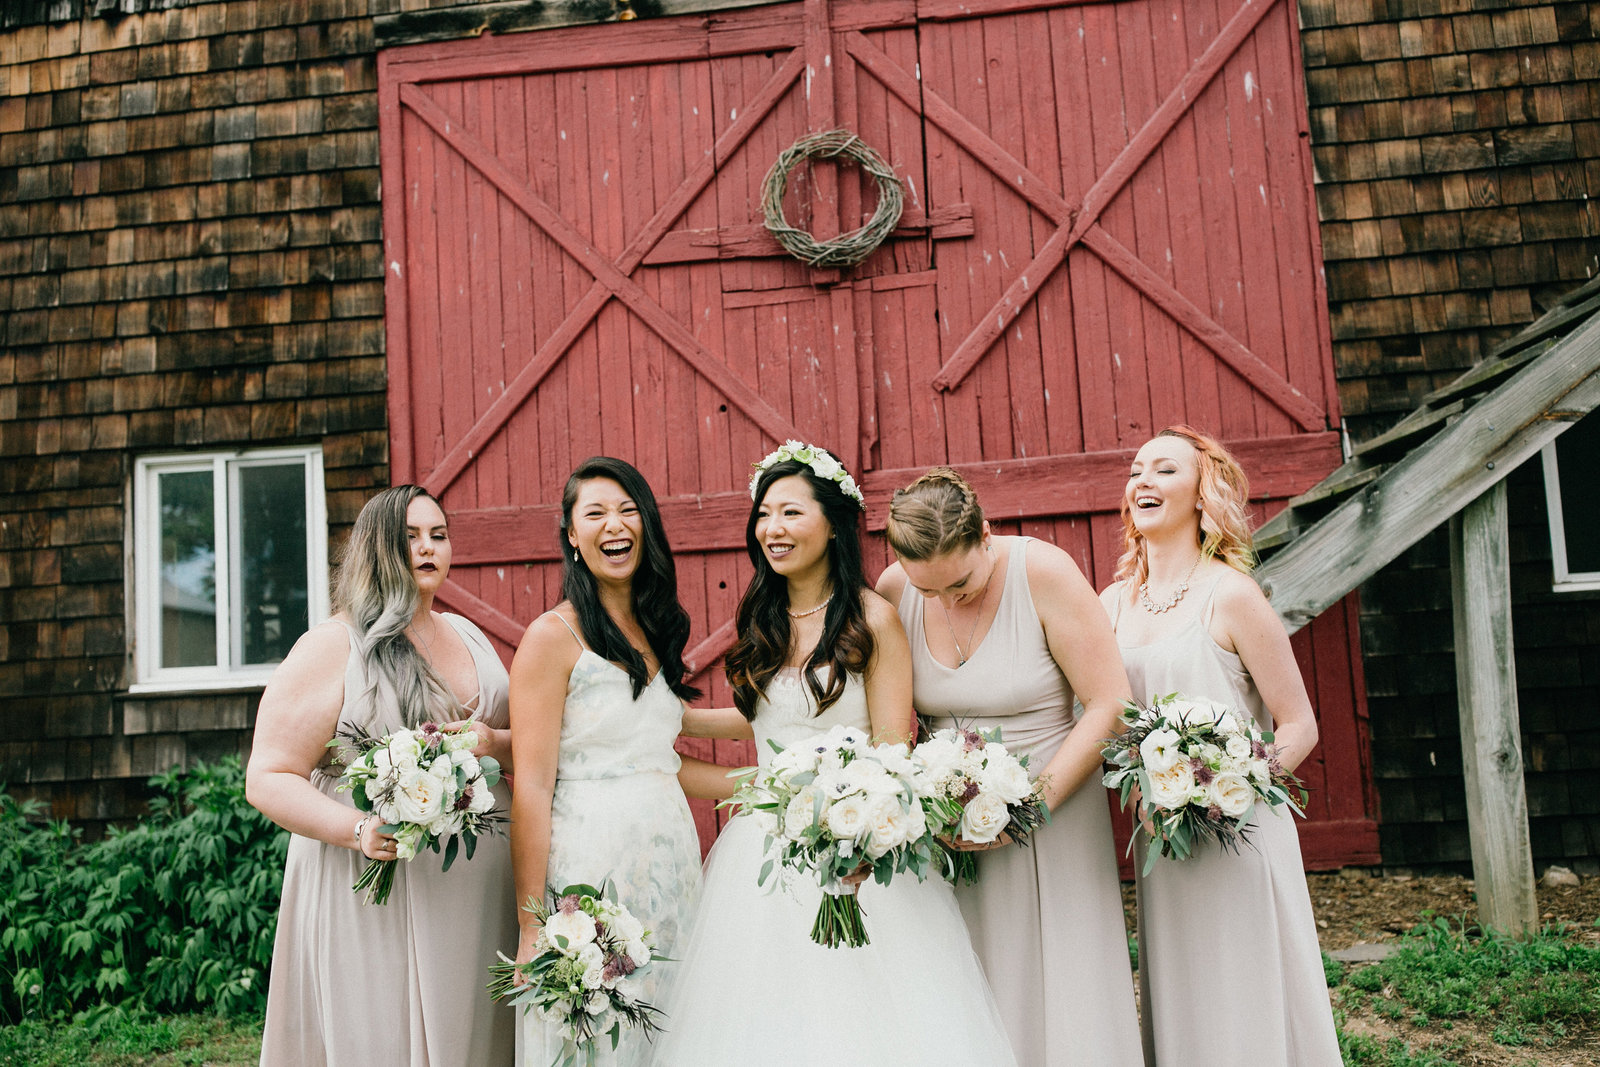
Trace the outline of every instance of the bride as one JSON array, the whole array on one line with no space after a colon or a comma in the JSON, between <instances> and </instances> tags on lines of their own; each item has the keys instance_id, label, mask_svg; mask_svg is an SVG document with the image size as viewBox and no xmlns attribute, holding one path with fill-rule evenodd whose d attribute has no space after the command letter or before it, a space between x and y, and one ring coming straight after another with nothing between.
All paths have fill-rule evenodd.
<instances>
[{"instance_id":1,"label":"bride","mask_svg":"<svg viewBox=\"0 0 1600 1067\"><path fill-rule=\"evenodd\" d=\"M700 908L665 1006L667 1032L657 1038L652 1062L661 1067L742 1067L754 1057L794 1064L1014 1065L1015 1060L949 886L932 874L926 883L902 873L888 886L866 884L860 890L869 946L826 949L808 938L821 890L801 878L789 890L758 887L765 835L752 818L734 818L707 857ZM736 709L690 709L684 730L695 737L754 737L762 764L774 755L769 740L788 747L840 724L868 730L877 742L911 741L914 731L909 644L895 611L865 584L858 527L863 495L836 459L822 449L790 442L758 463L745 539L756 572L738 607L738 641L725 660Z\"/></svg>"}]
</instances>

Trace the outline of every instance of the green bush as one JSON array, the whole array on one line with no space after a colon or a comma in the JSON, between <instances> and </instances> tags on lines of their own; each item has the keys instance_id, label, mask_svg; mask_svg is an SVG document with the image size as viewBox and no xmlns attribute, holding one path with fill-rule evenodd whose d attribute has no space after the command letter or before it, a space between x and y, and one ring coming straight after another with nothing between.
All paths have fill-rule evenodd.
<instances>
[{"instance_id":1,"label":"green bush","mask_svg":"<svg viewBox=\"0 0 1600 1067\"><path fill-rule=\"evenodd\" d=\"M20 802L0 789L0 1023L46 1018L107 1005L152 1012L210 1011L230 1015L253 1015L263 1010L288 837L246 803L238 758L154 777L151 813L129 829L112 829L103 840L84 844L65 822L40 820L37 802Z\"/></svg>"}]
</instances>

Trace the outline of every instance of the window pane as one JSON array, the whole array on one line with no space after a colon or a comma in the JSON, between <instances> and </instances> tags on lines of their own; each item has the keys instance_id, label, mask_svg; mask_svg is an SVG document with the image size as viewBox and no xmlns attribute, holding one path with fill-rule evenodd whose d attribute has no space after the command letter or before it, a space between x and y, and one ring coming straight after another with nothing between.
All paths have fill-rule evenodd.
<instances>
[{"instance_id":1,"label":"window pane","mask_svg":"<svg viewBox=\"0 0 1600 1067\"><path fill-rule=\"evenodd\" d=\"M1556 449L1569 574L1600 572L1600 497L1594 493L1595 471L1600 464L1600 412L1585 417L1557 438Z\"/></svg>"},{"instance_id":2,"label":"window pane","mask_svg":"<svg viewBox=\"0 0 1600 1067\"><path fill-rule=\"evenodd\" d=\"M239 472L240 558L241 589L236 608L242 615L242 647L234 652L242 665L281 662L297 638L309 628L305 466L298 461L291 464L242 467Z\"/></svg>"},{"instance_id":3,"label":"window pane","mask_svg":"<svg viewBox=\"0 0 1600 1067\"><path fill-rule=\"evenodd\" d=\"M159 481L161 536L161 665L166 668L216 665L216 554L213 473L205 471L160 474Z\"/></svg>"}]
</instances>

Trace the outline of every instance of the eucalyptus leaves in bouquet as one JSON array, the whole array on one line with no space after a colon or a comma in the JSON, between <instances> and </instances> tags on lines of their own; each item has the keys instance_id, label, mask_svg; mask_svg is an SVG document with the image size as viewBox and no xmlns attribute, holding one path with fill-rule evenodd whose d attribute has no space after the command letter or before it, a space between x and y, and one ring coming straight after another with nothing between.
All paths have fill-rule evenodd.
<instances>
[{"instance_id":1,"label":"eucalyptus leaves in bouquet","mask_svg":"<svg viewBox=\"0 0 1600 1067\"><path fill-rule=\"evenodd\" d=\"M1127 701L1122 716L1128 730L1106 742L1102 752L1108 766L1102 782L1116 791L1125 809L1138 788L1137 813L1140 825L1151 841L1143 871L1147 876L1160 856L1184 861L1207 839L1235 853L1241 841L1249 845L1250 820L1259 801L1274 807L1284 805L1303 818L1306 793L1300 780L1279 763L1272 732L1258 730L1252 720L1219 703L1170 694L1152 698L1148 705Z\"/></svg>"}]
</instances>

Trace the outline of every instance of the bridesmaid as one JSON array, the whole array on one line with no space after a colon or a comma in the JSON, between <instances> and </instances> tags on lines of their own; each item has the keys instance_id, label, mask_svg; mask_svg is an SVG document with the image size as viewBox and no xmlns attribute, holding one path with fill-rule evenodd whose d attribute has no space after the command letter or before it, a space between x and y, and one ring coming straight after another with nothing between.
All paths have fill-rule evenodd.
<instances>
[{"instance_id":1,"label":"bridesmaid","mask_svg":"<svg viewBox=\"0 0 1600 1067\"><path fill-rule=\"evenodd\" d=\"M336 617L306 632L275 672L261 698L246 779L247 797L263 814L292 833L286 862L260 1063L293 1067L507 1065L512 1061L514 1019L481 993L487 969L512 941L509 849L503 837L481 838L473 855L442 872L442 856L427 851L400 865L386 905L368 905L350 888L370 859L395 860L395 840L335 789L341 772L326 745L340 725L361 725L378 735L431 720L480 734L475 753L491 755L511 770L506 671L486 637L467 619L431 610L452 563L449 530L439 503L420 486L404 485L381 491L363 507L346 544L335 591ZM497 786L497 808L507 810L509 790Z\"/></svg>"},{"instance_id":2,"label":"bridesmaid","mask_svg":"<svg viewBox=\"0 0 1600 1067\"><path fill-rule=\"evenodd\" d=\"M1275 731L1278 759L1291 770L1302 762L1318 740L1315 717L1285 629L1248 572L1253 562L1247 518L1247 479L1236 462L1216 441L1184 425L1164 430L1136 453L1122 504L1125 544L1115 582L1101 594L1139 699L1175 692L1223 703L1253 716L1260 729ZM1337 1067L1341 1062L1293 815L1257 807L1249 844L1234 853L1212 847L1181 862L1161 860L1139 884L1140 972L1143 1036L1148 1067L1230 1067L1243 1061L1301 1067Z\"/></svg>"},{"instance_id":3,"label":"bridesmaid","mask_svg":"<svg viewBox=\"0 0 1600 1067\"><path fill-rule=\"evenodd\" d=\"M1001 847L978 855L978 882L956 891L974 946L985 967L1019 1063L1032 1067L1132 1067L1141 1058L1109 805L1099 782L1101 742L1120 727L1119 708L1130 693L1113 638L1089 584L1067 553L1043 541L993 535L972 488L955 470L941 466L893 495L886 534L898 560L881 575L877 589L899 612L911 644L914 702L934 730L958 722L984 729L1001 726L1007 747L1030 758L1030 772L1041 778L1052 818L1024 848ZM1075 692L1083 710L1074 718Z\"/></svg>"},{"instance_id":4,"label":"bridesmaid","mask_svg":"<svg viewBox=\"0 0 1600 1067\"><path fill-rule=\"evenodd\" d=\"M697 833L683 793L698 781L725 788L726 770L679 756L673 747L681 727L684 700L700 695L687 681L682 655L690 630L690 618L678 602L675 568L653 493L640 472L622 460L597 456L581 463L566 483L562 501L563 590L567 599L529 624L511 668L511 733L520 771L513 800L511 839L517 905L552 888L610 879L617 899L654 933L657 954L676 958L700 890L700 855ZM557 1029L531 1010L521 1015L518 1061L528 1067L546 1067L562 1058L564 1043ZM629 1067L649 1062L649 1042L630 1029L615 1050L604 1037L596 1042L599 1065ZM660 963L639 974L639 998L660 1006L673 963ZM532 914L518 907L518 963L530 959L540 927Z\"/></svg>"}]
</instances>

